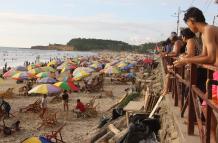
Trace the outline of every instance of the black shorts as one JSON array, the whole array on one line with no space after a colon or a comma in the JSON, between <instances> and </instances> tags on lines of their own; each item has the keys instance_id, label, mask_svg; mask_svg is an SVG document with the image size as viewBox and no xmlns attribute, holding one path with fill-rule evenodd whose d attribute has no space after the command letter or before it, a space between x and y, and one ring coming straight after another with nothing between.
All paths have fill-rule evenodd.
<instances>
[{"instance_id":1,"label":"black shorts","mask_svg":"<svg viewBox=\"0 0 218 143\"><path fill-rule=\"evenodd\" d=\"M199 67L197 69L197 86L202 92L206 93L206 88L207 74L207 69Z\"/></svg>"}]
</instances>

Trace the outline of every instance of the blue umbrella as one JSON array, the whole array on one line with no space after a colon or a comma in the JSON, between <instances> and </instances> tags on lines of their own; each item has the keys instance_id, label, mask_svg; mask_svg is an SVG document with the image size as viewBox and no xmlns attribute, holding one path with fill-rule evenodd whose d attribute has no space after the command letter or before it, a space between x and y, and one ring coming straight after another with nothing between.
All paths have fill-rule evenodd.
<instances>
[{"instance_id":1,"label":"blue umbrella","mask_svg":"<svg viewBox=\"0 0 218 143\"><path fill-rule=\"evenodd\" d=\"M123 70L128 70L133 67L134 67L134 64L128 64L128 65L120 69Z\"/></svg>"},{"instance_id":2,"label":"blue umbrella","mask_svg":"<svg viewBox=\"0 0 218 143\"><path fill-rule=\"evenodd\" d=\"M44 77L46 78L43 78L37 81L39 83L51 83L52 84L57 82L57 80L53 78L48 77Z\"/></svg>"},{"instance_id":3,"label":"blue umbrella","mask_svg":"<svg viewBox=\"0 0 218 143\"><path fill-rule=\"evenodd\" d=\"M18 71L27 71L27 68L23 66L17 66L15 69Z\"/></svg>"}]
</instances>

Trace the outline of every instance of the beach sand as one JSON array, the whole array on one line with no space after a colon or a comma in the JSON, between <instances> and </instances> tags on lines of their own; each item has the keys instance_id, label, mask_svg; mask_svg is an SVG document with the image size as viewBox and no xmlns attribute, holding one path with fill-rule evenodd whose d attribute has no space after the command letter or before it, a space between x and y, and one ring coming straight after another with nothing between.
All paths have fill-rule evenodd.
<instances>
[{"instance_id":1,"label":"beach sand","mask_svg":"<svg viewBox=\"0 0 218 143\"><path fill-rule=\"evenodd\" d=\"M12 98L6 99L12 107L12 111L11 113L16 116L5 120L6 125L10 125L17 120L21 120L21 131L16 132L9 136L4 136L1 132L0 137L0 143L19 143L23 140L28 137L35 136L39 136L48 133L55 130L66 122L66 126L62 130L62 135L65 142L70 143L83 143L83 140L87 135L90 132L98 125L101 115L120 99L125 93L124 89L130 87L130 83L127 85L115 84L111 84L110 79L105 79L104 88L105 91L113 90L114 98L108 97L105 96L105 92L91 93L74 93L70 94L69 105L69 111L64 112L62 102L56 103L56 104L48 102L49 111L57 112L57 116L58 124L53 127L43 127L39 130L36 129L40 126L41 120L39 117L39 113L33 113L29 112L25 113L19 113L19 109L28 105L32 103L37 99L42 97L38 96L28 96L30 97L22 96L13 96ZM76 118L72 111L76 104L76 101L79 97L83 103L87 103L94 96L100 96L102 93L102 98L98 98L95 103L100 105L97 106L98 116L95 118L88 118L84 119L80 118ZM1 92L11 87L15 89L15 94L18 94L18 88L24 85L22 84L16 84L15 80L8 79L0 86ZM48 97L49 102L53 97Z\"/></svg>"}]
</instances>

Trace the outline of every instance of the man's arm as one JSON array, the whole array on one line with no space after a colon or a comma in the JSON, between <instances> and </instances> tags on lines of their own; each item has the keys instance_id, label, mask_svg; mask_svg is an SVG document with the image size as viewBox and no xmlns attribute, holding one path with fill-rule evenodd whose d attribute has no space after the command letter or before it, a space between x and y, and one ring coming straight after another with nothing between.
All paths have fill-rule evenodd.
<instances>
[{"instance_id":1,"label":"man's arm","mask_svg":"<svg viewBox=\"0 0 218 143\"><path fill-rule=\"evenodd\" d=\"M175 57L179 55L181 47L181 43L178 41L176 41L174 45L173 51L167 54L168 57Z\"/></svg>"},{"instance_id":2,"label":"man's arm","mask_svg":"<svg viewBox=\"0 0 218 143\"><path fill-rule=\"evenodd\" d=\"M186 63L204 64L214 64L214 63L216 59L216 48L215 35L212 29L211 28L207 28L209 29L206 29L203 42L204 42L204 44L203 51L201 56L198 56L190 58L185 59Z\"/></svg>"},{"instance_id":3,"label":"man's arm","mask_svg":"<svg viewBox=\"0 0 218 143\"><path fill-rule=\"evenodd\" d=\"M187 48L187 55L184 56L186 57L189 58L187 57L191 57L195 56L195 53L196 45L193 40L189 42L188 42L186 46Z\"/></svg>"}]
</instances>

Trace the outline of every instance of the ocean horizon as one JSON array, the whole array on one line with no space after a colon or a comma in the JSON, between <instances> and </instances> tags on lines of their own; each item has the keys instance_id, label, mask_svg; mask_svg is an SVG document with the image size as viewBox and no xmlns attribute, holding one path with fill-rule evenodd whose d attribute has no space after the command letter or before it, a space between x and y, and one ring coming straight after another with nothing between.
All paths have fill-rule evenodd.
<instances>
[{"instance_id":1,"label":"ocean horizon","mask_svg":"<svg viewBox=\"0 0 218 143\"><path fill-rule=\"evenodd\" d=\"M2 69L7 62L7 66L13 67L20 66L24 65L24 62L27 61L31 63L33 62L34 63L36 59L36 57L39 57L40 62L45 62L50 60L50 58L59 58L63 59L65 57L69 57L86 56L93 55L97 54L94 52L72 51L66 51L48 50L41 50L28 48L14 47L0 47L0 69Z\"/></svg>"}]
</instances>

